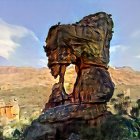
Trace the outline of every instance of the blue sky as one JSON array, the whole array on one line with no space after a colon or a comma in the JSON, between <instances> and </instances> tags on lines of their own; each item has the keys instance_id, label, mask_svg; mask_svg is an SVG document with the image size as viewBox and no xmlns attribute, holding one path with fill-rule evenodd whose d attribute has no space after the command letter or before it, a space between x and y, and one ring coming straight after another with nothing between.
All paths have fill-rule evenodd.
<instances>
[{"instance_id":1,"label":"blue sky","mask_svg":"<svg viewBox=\"0 0 140 140\"><path fill-rule=\"evenodd\" d=\"M49 29L52 25L56 24L60 21L62 23L70 23L78 21L83 17L89 14L95 13L100 11L104 11L111 14L115 24L114 29L114 33L113 38L111 42L111 50L110 66L130 66L137 70L140 70L140 15L140 0L0 0L0 65L30 66L35 67L42 67L46 66L47 59L43 50L43 45Z\"/></svg>"}]
</instances>

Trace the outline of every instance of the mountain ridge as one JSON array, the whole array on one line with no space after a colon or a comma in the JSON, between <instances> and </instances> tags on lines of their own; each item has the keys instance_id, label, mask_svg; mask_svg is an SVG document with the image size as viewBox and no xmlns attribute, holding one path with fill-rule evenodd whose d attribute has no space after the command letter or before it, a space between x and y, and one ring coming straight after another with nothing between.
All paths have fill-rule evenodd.
<instances>
[{"instance_id":1,"label":"mountain ridge","mask_svg":"<svg viewBox=\"0 0 140 140\"><path fill-rule=\"evenodd\" d=\"M25 67L7 66L0 66L0 77L1 81L0 82L0 86L7 86L12 89L15 88L27 87L31 87L37 85L44 85L42 86L48 85L52 85L59 80L58 79L54 79L52 75L51 76L50 71L47 67L45 68L41 68ZM134 70L131 68L114 68L110 67L109 70L110 74L115 85L123 84L128 85L140 85L140 72L138 72ZM68 83L72 81L71 78L74 80L76 78L76 74L73 66L67 69L65 78L65 82Z\"/></svg>"}]
</instances>

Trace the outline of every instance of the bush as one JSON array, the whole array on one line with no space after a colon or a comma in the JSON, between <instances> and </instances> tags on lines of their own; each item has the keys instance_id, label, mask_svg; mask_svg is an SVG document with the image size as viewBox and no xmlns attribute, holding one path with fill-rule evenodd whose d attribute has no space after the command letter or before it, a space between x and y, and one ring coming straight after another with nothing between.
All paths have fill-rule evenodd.
<instances>
[{"instance_id":1,"label":"bush","mask_svg":"<svg viewBox=\"0 0 140 140\"><path fill-rule=\"evenodd\" d=\"M121 116L117 115L113 115L107 119L100 127L87 127L81 128L81 134L82 139L87 140L139 140L140 138L140 120L135 120L127 119Z\"/></svg>"}]
</instances>

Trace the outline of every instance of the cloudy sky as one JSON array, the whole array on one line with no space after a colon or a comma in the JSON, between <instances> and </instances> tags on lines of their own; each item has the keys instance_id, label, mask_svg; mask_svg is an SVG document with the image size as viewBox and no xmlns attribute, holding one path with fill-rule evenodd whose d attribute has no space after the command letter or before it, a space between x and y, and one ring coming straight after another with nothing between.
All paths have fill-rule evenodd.
<instances>
[{"instance_id":1,"label":"cloudy sky","mask_svg":"<svg viewBox=\"0 0 140 140\"><path fill-rule=\"evenodd\" d=\"M130 66L137 70L140 70L140 7L140 0L0 0L0 65L30 66L35 67L42 67L46 66L47 60L44 53L43 48L44 42L48 32L50 26L56 24L60 21L62 23L70 23L78 21L84 16L101 11L113 14L112 15L115 25L113 38L111 42L111 52L110 65L115 66Z\"/></svg>"}]
</instances>

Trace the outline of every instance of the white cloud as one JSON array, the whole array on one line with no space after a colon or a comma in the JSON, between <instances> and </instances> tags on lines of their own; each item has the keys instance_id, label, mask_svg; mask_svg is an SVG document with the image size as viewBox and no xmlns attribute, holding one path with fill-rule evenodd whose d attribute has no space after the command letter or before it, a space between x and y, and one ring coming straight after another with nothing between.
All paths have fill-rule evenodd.
<instances>
[{"instance_id":1,"label":"white cloud","mask_svg":"<svg viewBox=\"0 0 140 140\"><path fill-rule=\"evenodd\" d=\"M135 55L137 56L133 56L135 57L139 59L140 59L140 55Z\"/></svg>"},{"instance_id":2,"label":"white cloud","mask_svg":"<svg viewBox=\"0 0 140 140\"><path fill-rule=\"evenodd\" d=\"M5 62L5 65L25 66L39 67L44 64L44 62L40 63L40 59L42 56L41 51L42 53L43 47L43 45L41 46L40 42L36 35L30 30L22 26L15 25L9 24L1 19L0 20L0 56L6 59L8 61L7 65ZM46 53L42 54L45 55L45 54Z\"/></svg>"},{"instance_id":3,"label":"white cloud","mask_svg":"<svg viewBox=\"0 0 140 140\"><path fill-rule=\"evenodd\" d=\"M127 47L123 45L119 44L120 45L115 45L110 47L110 53L116 53L117 51L121 51L122 52L128 49L127 48Z\"/></svg>"},{"instance_id":4,"label":"white cloud","mask_svg":"<svg viewBox=\"0 0 140 140\"><path fill-rule=\"evenodd\" d=\"M133 32L131 36L133 38L140 38L140 30L137 30Z\"/></svg>"},{"instance_id":5,"label":"white cloud","mask_svg":"<svg viewBox=\"0 0 140 140\"><path fill-rule=\"evenodd\" d=\"M40 61L40 66L46 67L48 62L48 59L46 58L41 58Z\"/></svg>"},{"instance_id":6,"label":"white cloud","mask_svg":"<svg viewBox=\"0 0 140 140\"><path fill-rule=\"evenodd\" d=\"M0 20L0 56L5 57L3 58L9 59L10 57L15 51L18 47L21 47L21 45L18 40L24 38L24 37L29 35L37 41L38 41L38 39L33 32L26 28L22 26L13 25L9 24L1 19Z\"/></svg>"},{"instance_id":7,"label":"white cloud","mask_svg":"<svg viewBox=\"0 0 140 140\"><path fill-rule=\"evenodd\" d=\"M140 58L140 53L139 55L140 49L138 41L134 41L134 38L130 43L128 42L129 45L128 46L126 45L121 44L119 45L112 46L110 49L110 65L117 66L129 66L137 70L140 70L139 62Z\"/></svg>"}]
</instances>

